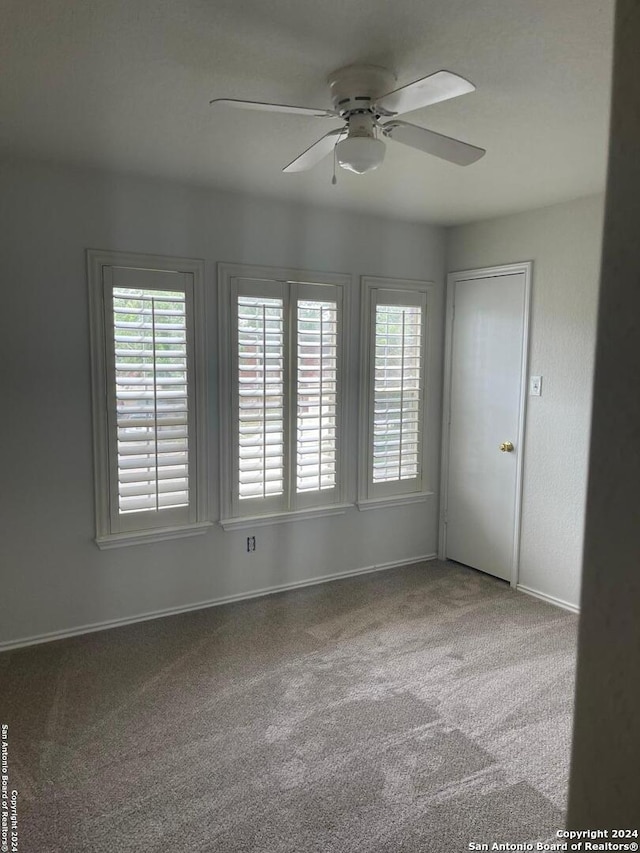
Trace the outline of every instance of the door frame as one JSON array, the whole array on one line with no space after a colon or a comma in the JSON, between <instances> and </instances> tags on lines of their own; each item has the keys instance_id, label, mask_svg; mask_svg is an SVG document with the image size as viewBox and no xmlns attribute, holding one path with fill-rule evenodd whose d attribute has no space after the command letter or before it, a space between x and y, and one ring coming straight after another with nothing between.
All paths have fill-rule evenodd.
<instances>
[{"instance_id":1,"label":"door frame","mask_svg":"<svg viewBox=\"0 0 640 853\"><path fill-rule=\"evenodd\" d=\"M446 550L449 459L450 445L450 423L452 354L454 323L454 307L455 289L457 282L523 273L525 286L519 417L517 444L519 451L516 462L516 484L513 547L510 585L515 589L518 583L520 548L526 410L528 378L531 304L532 261L527 261L490 267L452 272L447 275L443 399L441 468L438 557L444 561Z\"/></svg>"}]
</instances>

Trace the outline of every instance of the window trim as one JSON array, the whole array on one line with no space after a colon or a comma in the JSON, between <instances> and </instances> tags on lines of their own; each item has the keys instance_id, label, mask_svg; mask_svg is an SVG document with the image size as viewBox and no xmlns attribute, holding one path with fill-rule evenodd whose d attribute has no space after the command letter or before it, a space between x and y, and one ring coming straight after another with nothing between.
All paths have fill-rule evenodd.
<instances>
[{"instance_id":1,"label":"window trim","mask_svg":"<svg viewBox=\"0 0 640 853\"><path fill-rule=\"evenodd\" d=\"M435 493L430 485L435 474L428 468L429 446L427 427L430 421L429 413L433 404L431 389L433 377L432 366L435 362L432 350L433 335L435 282L368 276L362 276L361 281L361 312L360 341L361 359L360 372L358 480L358 509L362 511L425 501ZM374 366L373 338L374 328L372 317L375 302L374 295L378 291L396 291L411 294L412 300L419 296L424 296L425 311L423 331L424 387L422 406L422 436L420 456L420 480L418 488L412 489L401 483L395 490L392 483L379 484L376 489L369 476L371 453L370 443L371 435L372 382Z\"/></svg>"},{"instance_id":2,"label":"window trim","mask_svg":"<svg viewBox=\"0 0 640 853\"><path fill-rule=\"evenodd\" d=\"M102 549L205 533L212 525L208 517L207 454L207 428L206 337L204 281L204 260L115 251L88 249L86 253L89 300L89 309L94 469L94 491L96 534L94 542ZM113 531L110 514L111 498L110 494L111 484L108 414L107 327L104 294L104 270L110 267L127 267L135 269L180 273L190 276L193 290L192 346L195 399L194 450L196 461L192 477L195 500L195 511L190 522L178 524L169 523L133 530Z\"/></svg>"},{"instance_id":3,"label":"window trim","mask_svg":"<svg viewBox=\"0 0 640 853\"><path fill-rule=\"evenodd\" d=\"M321 272L293 268L271 267L241 264L219 263L218 268L219 419L220 453L220 524L226 531L251 526L283 523L289 520L341 513L346 510L345 496L349 493L348 441L349 433L349 401L352 395L350 370L350 295L351 275ZM304 498L296 501L294 494L291 508L267 507L263 513L235 514L236 504L234 477L235 466L232 456L234 416L229 401L234 399L232 370L233 322L232 297L237 279L251 280L264 283L268 290L269 284L324 285L339 287L341 296L340 344L342 356L339 370L342 398L339 410L340 434L337 443L337 457L339 480L331 502L310 504ZM287 326L290 336L295 326L287 298ZM290 453L293 448L289 440L289 447L285 446L285 454ZM289 391L293 388L294 377L289 378ZM294 390L290 402L296 401Z\"/></svg>"}]
</instances>

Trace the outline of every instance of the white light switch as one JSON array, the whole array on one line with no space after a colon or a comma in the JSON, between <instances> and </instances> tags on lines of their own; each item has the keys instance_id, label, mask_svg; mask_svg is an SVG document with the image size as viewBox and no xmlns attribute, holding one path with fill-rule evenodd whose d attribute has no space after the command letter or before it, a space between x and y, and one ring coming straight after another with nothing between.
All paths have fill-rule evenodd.
<instances>
[{"instance_id":1,"label":"white light switch","mask_svg":"<svg viewBox=\"0 0 640 853\"><path fill-rule=\"evenodd\" d=\"M530 379L529 392L530 396L541 396L542 384L542 376L537 375L535 376L531 375Z\"/></svg>"}]
</instances>

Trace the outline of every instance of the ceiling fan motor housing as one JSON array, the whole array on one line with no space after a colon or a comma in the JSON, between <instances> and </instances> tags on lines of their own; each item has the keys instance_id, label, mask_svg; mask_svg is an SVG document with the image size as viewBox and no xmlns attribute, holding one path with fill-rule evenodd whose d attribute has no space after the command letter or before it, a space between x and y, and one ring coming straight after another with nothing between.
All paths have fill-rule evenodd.
<instances>
[{"instance_id":1,"label":"ceiling fan motor housing","mask_svg":"<svg viewBox=\"0 0 640 853\"><path fill-rule=\"evenodd\" d=\"M353 113L367 113L374 114L373 105L386 94L394 89L396 81L396 75L387 69L378 66L368 65L352 65L337 70L328 76L328 82L334 107L341 117L347 118Z\"/></svg>"}]
</instances>

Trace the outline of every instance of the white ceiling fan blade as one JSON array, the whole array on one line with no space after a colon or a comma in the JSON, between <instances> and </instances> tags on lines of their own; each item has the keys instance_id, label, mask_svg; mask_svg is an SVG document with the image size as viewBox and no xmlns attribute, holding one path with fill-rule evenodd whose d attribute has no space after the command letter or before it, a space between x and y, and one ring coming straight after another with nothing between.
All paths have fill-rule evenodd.
<instances>
[{"instance_id":1,"label":"white ceiling fan blade","mask_svg":"<svg viewBox=\"0 0 640 853\"><path fill-rule=\"evenodd\" d=\"M210 105L220 104L230 106L241 109L311 116L318 117L334 117L338 114L332 111L307 107L257 102L234 99L215 99L210 101Z\"/></svg>"},{"instance_id":2,"label":"white ceiling fan blade","mask_svg":"<svg viewBox=\"0 0 640 853\"><path fill-rule=\"evenodd\" d=\"M480 148L461 141L403 121L393 120L382 125L384 135L394 140L429 154L459 165L468 165L478 160L486 153L485 149Z\"/></svg>"},{"instance_id":3,"label":"white ceiling fan blade","mask_svg":"<svg viewBox=\"0 0 640 853\"><path fill-rule=\"evenodd\" d=\"M336 136L339 136L347 132L345 128L340 128L331 131L312 145L285 167L281 171L289 173L304 171L313 167L332 151L336 143Z\"/></svg>"},{"instance_id":4,"label":"white ceiling fan blade","mask_svg":"<svg viewBox=\"0 0 640 853\"><path fill-rule=\"evenodd\" d=\"M475 86L464 78L444 70L437 72L391 92L381 98L376 104L393 114L399 114L415 110L471 92L475 90Z\"/></svg>"}]
</instances>

